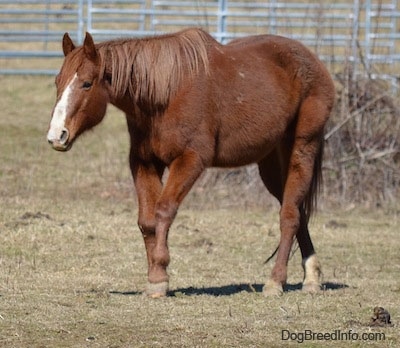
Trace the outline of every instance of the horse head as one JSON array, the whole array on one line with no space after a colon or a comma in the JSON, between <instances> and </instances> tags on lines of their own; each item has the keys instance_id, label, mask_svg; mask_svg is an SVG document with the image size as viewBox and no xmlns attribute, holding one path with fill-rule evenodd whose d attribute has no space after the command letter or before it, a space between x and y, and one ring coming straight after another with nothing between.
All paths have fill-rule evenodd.
<instances>
[{"instance_id":1,"label":"horse head","mask_svg":"<svg viewBox=\"0 0 400 348\"><path fill-rule=\"evenodd\" d=\"M57 97L55 105L52 112L52 116L47 136L48 141L56 151L68 151L79 135L101 122L106 112L107 104L109 100L109 83L102 75L100 70L101 66L100 57L91 35L87 33L82 47L76 47L67 32L63 38L62 45L65 58L60 72L56 78Z\"/></svg>"}]
</instances>

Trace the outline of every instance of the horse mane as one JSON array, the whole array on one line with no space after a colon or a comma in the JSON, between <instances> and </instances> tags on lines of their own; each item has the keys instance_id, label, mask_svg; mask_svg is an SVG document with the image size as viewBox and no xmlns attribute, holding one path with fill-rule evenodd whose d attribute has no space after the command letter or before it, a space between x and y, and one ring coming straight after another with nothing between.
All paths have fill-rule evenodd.
<instances>
[{"instance_id":1,"label":"horse mane","mask_svg":"<svg viewBox=\"0 0 400 348\"><path fill-rule=\"evenodd\" d=\"M208 73L209 62L208 57L208 48L211 44L216 42L210 35L200 29L189 29L174 34L170 34L141 39L114 40L101 43L96 45L101 59L101 75L111 74L111 86L115 96L123 96L127 93L135 97L140 104L152 109L162 109L166 107L170 99L178 90L184 77L192 77L201 71Z\"/></svg>"}]
</instances>

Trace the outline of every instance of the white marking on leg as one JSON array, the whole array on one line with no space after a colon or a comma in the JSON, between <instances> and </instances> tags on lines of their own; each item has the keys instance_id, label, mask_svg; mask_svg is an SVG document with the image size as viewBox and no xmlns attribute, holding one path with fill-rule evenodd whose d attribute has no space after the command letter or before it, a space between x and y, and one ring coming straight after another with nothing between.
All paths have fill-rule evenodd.
<instances>
[{"instance_id":1,"label":"white marking on leg","mask_svg":"<svg viewBox=\"0 0 400 348\"><path fill-rule=\"evenodd\" d=\"M320 285L321 267L316 254L314 254L309 257L303 260L303 266L305 274L303 284L303 290L310 292L315 292L319 290Z\"/></svg>"},{"instance_id":2,"label":"white marking on leg","mask_svg":"<svg viewBox=\"0 0 400 348\"><path fill-rule=\"evenodd\" d=\"M67 117L70 96L73 89L73 85L77 77L76 72L72 79L64 90L60 99L57 103L54 109L53 115L50 123L50 127L46 138L50 141L60 141L63 130L65 126L65 122Z\"/></svg>"}]
</instances>

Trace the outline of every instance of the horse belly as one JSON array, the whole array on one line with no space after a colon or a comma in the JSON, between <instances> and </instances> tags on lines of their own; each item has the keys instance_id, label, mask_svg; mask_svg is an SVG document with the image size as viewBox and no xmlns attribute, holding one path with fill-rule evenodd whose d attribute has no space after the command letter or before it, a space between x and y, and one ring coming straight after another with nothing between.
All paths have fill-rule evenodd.
<instances>
[{"instance_id":1,"label":"horse belly","mask_svg":"<svg viewBox=\"0 0 400 348\"><path fill-rule=\"evenodd\" d=\"M280 126L276 124L270 127L268 120L264 120L262 125L254 121L251 127L243 123L236 127L227 129L219 134L216 144L216 150L213 165L221 167L230 167L241 166L253 163L258 162L270 153L277 145L281 140L284 135L286 126Z\"/></svg>"},{"instance_id":2,"label":"horse belly","mask_svg":"<svg viewBox=\"0 0 400 348\"><path fill-rule=\"evenodd\" d=\"M220 88L224 93L216 93L219 107L215 116L218 121L219 126L216 138L214 166L241 166L260 161L276 147L285 135L286 130L295 117L299 103L298 84L294 81L290 80L285 71L275 71L262 60L253 62L258 74L250 74L242 71L249 71L250 67L246 69L237 69L229 77L225 77L224 86L231 86L228 91L224 88Z\"/></svg>"}]
</instances>

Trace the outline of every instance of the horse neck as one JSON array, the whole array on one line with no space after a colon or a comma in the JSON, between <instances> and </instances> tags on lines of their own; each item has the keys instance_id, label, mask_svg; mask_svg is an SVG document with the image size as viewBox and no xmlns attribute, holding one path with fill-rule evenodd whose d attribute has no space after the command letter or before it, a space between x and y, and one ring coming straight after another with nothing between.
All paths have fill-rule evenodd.
<instances>
[{"instance_id":1,"label":"horse neck","mask_svg":"<svg viewBox=\"0 0 400 348\"><path fill-rule=\"evenodd\" d=\"M112 88L110 88L110 103L114 106L120 110L125 113L129 127L130 133L134 132L135 133L139 132L143 134L148 134L150 130L151 126L151 120L153 116L150 112L146 112L146 110L141 109L138 105L137 100L134 95L130 95L132 94L127 91L122 95L114 93Z\"/></svg>"},{"instance_id":2,"label":"horse neck","mask_svg":"<svg viewBox=\"0 0 400 348\"><path fill-rule=\"evenodd\" d=\"M131 99L133 103L137 103L145 113L158 113L166 108L170 100L181 87L184 81L188 81L199 73L208 73L208 50L211 39L204 32L197 30L189 30L175 35L163 36L147 40L120 40L110 41L99 45L98 49L102 58L102 64L101 71L110 76L112 81L111 88L112 99L117 107L121 104L125 104L127 100Z\"/></svg>"}]
</instances>

